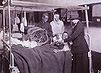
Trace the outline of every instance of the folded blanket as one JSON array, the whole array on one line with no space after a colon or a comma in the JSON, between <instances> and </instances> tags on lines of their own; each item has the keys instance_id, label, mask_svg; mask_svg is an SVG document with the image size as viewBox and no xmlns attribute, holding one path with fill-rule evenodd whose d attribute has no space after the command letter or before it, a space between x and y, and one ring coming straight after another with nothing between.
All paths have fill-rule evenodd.
<instances>
[{"instance_id":1,"label":"folded blanket","mask_svg":"<svg viewBox=\"0 0 101 73\"><path fill-rule=\"evenodd\" d=\"M56 53L53 52L54 49L58 49L57 47L52 45L47 44L45 45L33 48L30 48L24 47L20 45L13 45L12 47L12 51L15 57L15 62L21 73L71 73L71 65L72 61L71 52L69 51L60 52Z\"/></svg>"}]
</instances>

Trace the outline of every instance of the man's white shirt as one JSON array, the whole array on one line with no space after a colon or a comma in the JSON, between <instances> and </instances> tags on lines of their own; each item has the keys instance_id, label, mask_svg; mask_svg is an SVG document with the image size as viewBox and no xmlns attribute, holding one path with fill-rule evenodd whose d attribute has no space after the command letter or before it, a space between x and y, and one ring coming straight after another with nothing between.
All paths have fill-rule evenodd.
<instances>
[{"instance_id":1,"label":"man's white shirt","mask_svg":"<svg viewBox=\"0 0 101 73\"><path fill-rule=\"evenodd\" d=\"M50 24L52 28L53 35L60 34L62 34L64 31L64 23L60 20L58 21L52 21Z\"/></svg>"}]
</instances>

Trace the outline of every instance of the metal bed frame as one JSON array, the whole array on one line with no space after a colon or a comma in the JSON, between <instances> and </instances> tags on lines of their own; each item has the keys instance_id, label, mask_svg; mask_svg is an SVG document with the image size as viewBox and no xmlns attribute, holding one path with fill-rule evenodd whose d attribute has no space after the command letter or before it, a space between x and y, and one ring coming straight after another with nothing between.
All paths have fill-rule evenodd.
<instances>
[{"instance_id":1,"label":"metal bed frame","mask_svg":"<svg viewBox=\"0 0 101 73\"><path fill-rule=\"evenodd\" d=\"M3 41L2 39L4 46L6 46L7 47L10 53L10 66L9 64L10 73L15 73L19 73L18 69L16 72L14 70L15 66L14 65L14 56L12 52L11 45L11 19L10 21L11 17L10 12L16 9L16 10L21 11L21 10L30 12L37 11L41 11L39 12L46 11L55 11L53 10L59 8L63 8L67 9L67 11L81 10L85 10L86 20L87 28L87 32L89 35L89 28L88 17L87 10L90 9L86 6L88 5L82 6L74 5L76 6L72 5L63 6L65 5L61 6L63 5L58 5L54 4L56 5L52 4L42 3L35 2L32 0L25 1L27 0L23 1L25 0L21 1L23 0L8 0L2 5L4 6L0 6L0 10L3 10L3 32L4 30L3 35ZM5 39L5 19L6 15L5 17L5 11L8 10L8 16L9 22L8 20L9 30L9 44L6 44ZM92 73L91 68L92 68L91 65L91 56L89 57L90 61L90 67L89 65L90 69L90 73ZM90 43L90 37L88 34L88 40ZM91 55L91 51L90 49L90 53Z\"/></svg>"}]
</instances>

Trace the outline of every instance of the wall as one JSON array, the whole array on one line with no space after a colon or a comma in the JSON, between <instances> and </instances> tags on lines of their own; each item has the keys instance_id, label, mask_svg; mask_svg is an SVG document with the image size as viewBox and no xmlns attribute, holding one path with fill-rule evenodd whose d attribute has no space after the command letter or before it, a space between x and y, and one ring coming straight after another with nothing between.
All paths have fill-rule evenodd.
<instances>
[{"instance_id":1,"label":"wall","mask_svg":"<svg viewBox=\"0 0 101 73\"><path fill-rule=\"evenodd\" d=\"M101 26L101 4L95 4L97 5L93 5L92 10L92 21L93 25L97 26Z\"/></svg>"}]
</instances>

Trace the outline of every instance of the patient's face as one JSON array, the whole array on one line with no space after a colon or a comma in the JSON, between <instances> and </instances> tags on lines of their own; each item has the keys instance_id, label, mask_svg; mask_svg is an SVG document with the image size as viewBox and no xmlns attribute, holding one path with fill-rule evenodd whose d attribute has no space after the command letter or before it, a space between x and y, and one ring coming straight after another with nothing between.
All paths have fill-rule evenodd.
<instances>
[{"instance_id":1,"label":"patient's face","mask_svg":"<svg viewBox=\"0 0 101 73\"><path fill-rule=\"evenodd\" d=\"M64 45L64 41L61 36L58 35L54 37L53 40L55 46L60 47L57 49L63 49Z\"/></svg>"},{"instance_id":2,"label":"patient's face","mask_svg":"<svg viewBox=\"0 0 101 73\"><path fill-rule=\"evenodd\" d=\"M59 42L58 43L64 44L64 40L68 38L68 34L69 33L65 32L64 33L60 35L58 33L57 35L53 37L53 42L55 43Z\"/></svg>"},{"instance_id":3,"label":"patient's face","mask_svg":"<svg viewBox=\"0 0 101 73\"><path fill-rule=\"evenodd\" d=\"M57 43L63 43L63 40L61 36L59 35L57 35L53 37L53 42L55 43L59 42Z\"/></svg>"}]
</instances>

